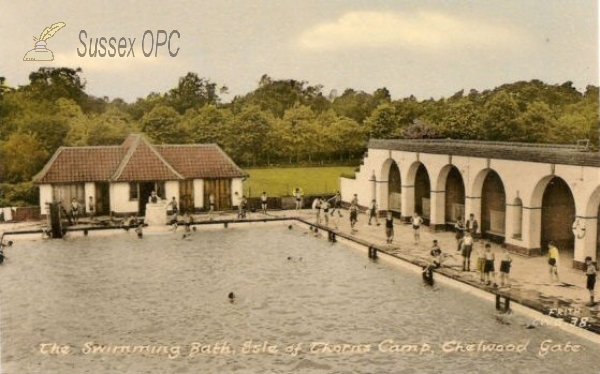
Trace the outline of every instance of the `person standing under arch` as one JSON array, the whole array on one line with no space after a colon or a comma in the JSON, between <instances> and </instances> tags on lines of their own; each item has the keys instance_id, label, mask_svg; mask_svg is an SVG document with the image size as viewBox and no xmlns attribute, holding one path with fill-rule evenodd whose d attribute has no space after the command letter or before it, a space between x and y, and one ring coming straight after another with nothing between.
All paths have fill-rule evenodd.
<instances>
[{"instance_id":1,"label":"person standing under arch","mask_svg":"<svg viewBox=\"0 0 600 374\"><path fill-rule=\"evenodd\" d=\"M554 241L550 241L548 245L548 259L550 279L551 284L556 278L555 282L559 283L558 265L559 267L559 252Z\"/></svg>"}]
</instances>

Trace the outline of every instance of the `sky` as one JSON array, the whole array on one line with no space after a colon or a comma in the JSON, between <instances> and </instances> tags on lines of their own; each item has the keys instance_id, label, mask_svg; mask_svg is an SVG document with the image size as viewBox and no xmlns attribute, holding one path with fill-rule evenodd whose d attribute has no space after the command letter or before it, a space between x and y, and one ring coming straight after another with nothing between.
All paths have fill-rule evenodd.
<instances>
[{"instance_id":1,"label":"sky","mask_svg":"<svg viewBox=\"0 0 600 374\"><path fill-rule=\"evenodd\" d=\"M347 88L369 92L386 86L395 100L413 95L419 99L447 97L463 89L483 91L507 83L537 79L549 84L561 84L570 80L582 92L587 85L598 85L598 4L596 0L402 0L388 1L366 0L276 0L120 1L65 1L0 0L0 75L12 87L27 84L29 73L41 67L82 67L87 94L132 102L153 92L165 92L177 85L178 79L190 71L229 89L229 93L221 97L225 102L256 89L261 76L266 74L275 79L294 79L322 86L325 95L336 89L339 95ZM67 24L45 42L54 55L54 61L22 61L25 54L35 47L34 37L40 37L43 30L59 21ZM134 56L90 57L89 52L100 37L115 38L115 46L123 36L128 52L132 39ZM171 35L171 55L167 45L156 47L156 38L167 39L166 35Z\"/></svg>"}]
</instances>

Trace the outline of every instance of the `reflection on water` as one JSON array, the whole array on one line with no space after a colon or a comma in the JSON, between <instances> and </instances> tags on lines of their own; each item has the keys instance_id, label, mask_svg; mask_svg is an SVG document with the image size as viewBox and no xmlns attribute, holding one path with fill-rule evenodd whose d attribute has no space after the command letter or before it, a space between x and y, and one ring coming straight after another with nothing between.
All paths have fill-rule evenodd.
<instances>
[{"instance_id":1,"label":"reflection on water","mask_svg":"<svg viewBox=\"0 0 600 374\"><path fill-rule=\"evenodd\" d=\"M518 315L496 318L492 304L443 285L435 289L423 286L417 274L403 272L383 263L375 263L339 243L332 246L323 238L315 238L299 226L290 231L284 224L272 226L229 227L196 232L192 237L183 240L180 233L148 234L140 241L133 233L104 237L83 237L64 240L18 242L9 255L10 261L0 269L1 295L2 369L4 373L42 372L47 373L165 373L209 372L216 373L451 373L502 372L555 373L580 368L598 370L599 347L552 327L524 328L530 321ZM235 292L235 302L229 302L228 293Z\"/></svg>"}]
</instances>

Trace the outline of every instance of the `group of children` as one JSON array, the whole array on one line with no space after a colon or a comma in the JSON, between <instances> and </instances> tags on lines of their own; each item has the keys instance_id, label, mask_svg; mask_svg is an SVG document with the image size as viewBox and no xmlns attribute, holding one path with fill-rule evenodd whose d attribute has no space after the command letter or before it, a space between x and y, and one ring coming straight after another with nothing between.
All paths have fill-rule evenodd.
<instances>
[{"instance_id":1,"label":"group of children","mask_svg":"<svg viewBox=\"0 0 600 374\"><path fill-rule=\"evenodd\" d=\"M490 243L485 243L477 247L476 251L477 255L477 262L476 269L479 274L481 284L497 286L496 279L495 260L497 259ZM433 245L430 251L430 264L423 268L423 277L426 283L433 284L433 270L441 267L443 260L447 257L453 257L449 254L443 254L440 248L437 240L433 240ZM507 246L503 244L501 248L499 274L500 272L500 287L510 287L510 278L509 276L512 263L512 259ZM460 251L463 258L463 271L470 271L470 262L469 257L474 245L472 235L467 232Z\"/></svg>"}]
</instances>

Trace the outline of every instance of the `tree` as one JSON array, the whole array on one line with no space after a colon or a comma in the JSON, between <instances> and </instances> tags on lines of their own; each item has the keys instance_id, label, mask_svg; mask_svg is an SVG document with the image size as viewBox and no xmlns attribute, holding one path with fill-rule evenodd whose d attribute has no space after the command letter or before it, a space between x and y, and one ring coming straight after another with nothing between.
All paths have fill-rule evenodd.
<instances>
[{"instance_id":1,"label":"tree","mask_svg":"<svg viewBox=\"0 0 600 374\"><path fill-rule=\"evenodd\" d=\"M392 138L392 135L399 126L400 121L396 112L396 107L390 103L383 103L375 109L365 121L365 128L368 132L371 138L382 139Z\"/></svg>"},{"instance_id":2,"label":"tree","mask_svg":"<svg viewBox=\"0 0 600 374\"><path fill-rule=\"evenodd\" d=\"M223 145L223 141L226 137L235 136L236 134L227 132L231 127L233 116L230 110L226 109L220 109L213 105L206 105L196 112L188 111L186 123L187 131L191 137L193 143L214 143Z\"/></svg>"},{"instance_id":3,"label":"tree","mask_svg":"<svg viewBox=\"0 0 600 374\"><path fill-rule=\"evenodd\" d=\"M102 114L93 116L89 120L88 145L92 146L103 145L116 145L121 144L126 137L131 133L140 131L136 123L134 123L129 115L116 107L111 107Z\"/></svg>"},{"instance_id":4,"label":"tree","mask_svg":"<svg viewBox=\"0 0 600 374\"><path fill-rule=\"evenodd\" d=\"M267 138L272 126L274 119L268 112L261 111L258 106L248 106L243 108L239 114L236 114L231 123L227 133L232 134L224 140L225 151L231 155L235 161L248 165L254 165L268 153L267 144L263 140Z\"/></svg>"},{"instance_id":5,"label":"tree","mask_svg":"<svg viewBox=\"0 0 600 374\"><path fill-rule=\"evenodd\" d=\"M353 119L346 117L339 117L336 121L326 128L325 133L325 141L329 148L342 159L344 155L350 156L362 154L366 145L366 134L362 126Z\"/></svg>"},{"instance_id":6,"label":"tree","mask_svg":"<svg viewBox=\"0 0 600 374\"><path fill-rule=\"evenodd\" d=\"M297 104L292 108L288 109L284 114L282 121L279 122L280 130L280 145L286 152L291 161L293 155L298 163L302 155L307 155L308 161L311 162L311 156L318 151L319 144L317 134L314 127L315 115L311 108L307 106Z\"/></svg>"},{"instance_id":7,"label":"tree","mask_svg":"<svg viewBox=\"0 0 600 374\"><path fill-rule=\"evenodd\" d=\"M31 93L36 100L45 100L53 102L60 98L64 98L73 100L83 108L87 110L87 95L84 91L85 87L85 81L78 75L82 73L82 68L73 69L64 67L56 68L42 67L36 72L32 72L29 76L30 84L22 88L26 91Z\"/></svg>"},{"instance_id":8,"label":"tree","mask_svg":"<svg viewBox=\"0 0 600 374\"><path fill-rule=\"evenodd\" d=\"M0 153L3 159L4 181L12 183L18 183L30 180L34 174L41 170L48 157L48 153L44 148L36 136L30 133L21 133L17 132L10 135L6 142L3 143L0 149Z\"/></svg>"},{"instance_id":9,"label":"tree","mask_svg":"<svg viewBox=\"0 0 600 374\"><path fill-rule=\"evenodd\" d=\"M227 91L226 87L217 88L217 84L205 78L200 78L196 73L188 72L184 77L180 77L177 87L170 90L166 97L169 105L179 112L179 114L183 114L188 110L193 108L198 109L206 105L217 105L220 101L219 93L223 93Z\"/></svg>"},{"instance_id":10,"label":"tree","mask_svg":"<svg viewBox=\"0 0 600 374\"><path fill-rule=\"evenodd\" d=\"M505 141L521 139L521 131L516 120L520 114L516 102L512 99L508 93L504 91L500 91L491 98L484 106L482 115L484 126L485 139L497 141Z\"/></svg>"},{"instance_id":11,"label":"tree","mask_svg":"<svg viewBox=\"0 0 600 374\"><path fill-rule=\"evenodd\" d=\"M181 119L177 111L170 106L158 105L142 118L141 123L141 127L142 131L150 136L154 140L159 143L176 144L189 142L189 138L180 123Z\"/></svg>"},{"instance_id":12,"label":"tree","mask_svg":"<svg viewBox=\"0 0 600 374\"><path fill-rule=\"evenodd\" d=\"M548 143L553 141L551 131L556 125L556 120L553 113L548 104L538 101L528 104L527 111L520 116L516 121L521 129L521 136L518 140L529 142L537 142Z\"/></svg>"}]
</instances>

